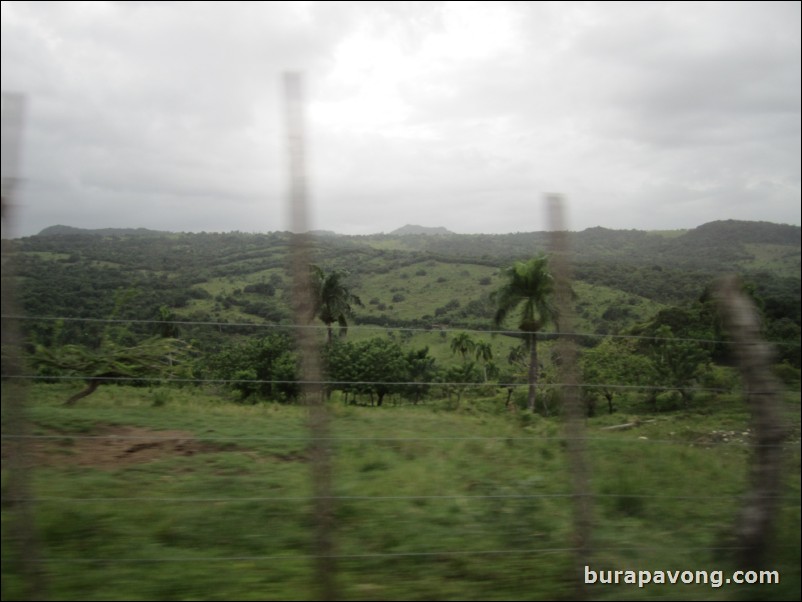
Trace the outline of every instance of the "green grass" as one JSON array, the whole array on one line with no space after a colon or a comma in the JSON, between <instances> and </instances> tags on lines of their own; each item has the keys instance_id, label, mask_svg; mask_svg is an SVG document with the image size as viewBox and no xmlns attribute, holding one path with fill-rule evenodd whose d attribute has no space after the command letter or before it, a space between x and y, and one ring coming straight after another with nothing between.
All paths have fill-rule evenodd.
<instances>
[{"instance_id":1,"label":"green grass","mask_svg":"<svg viewBox=\"0 0 802 602\"><path fill-rule=\"evenodd\" d=\"M198 284L197 287L205 290L214 296L221 294L226 295L238 289L243 289L246 285L269 281L270 276L277 273L279 276L286 277L284 270L277 268L270 268L246 274L242 274L235 276L230 276L211 278L204 282Z\"/></svg>"},{"instance_id":2,"label":"green grass","mask_svg":"<svg viewBox=\"0 0 802 602\"><path fill-rule=\"evenodd\" d=\"M600 326L610 333L623 331L627 328L650 319L666 306L645 298L601 285L593 285L582 282L576 282L571 285L576 296L574 302L576 310L574 330L580 332L599 332ZM609 310L613 313L604 314Z\"/></svg>"},{"instance_id":3,"label":"green grass","mask_svg":"<svg viewBox=\"0 0 802 602\"><path fill-rule=\"evenodd\" d=\"M28 251L26 252L22 252L21 254L39 258L44 261L60 261L65 260L70 258L70 253L66 253L45 251Z\"/></svg>"},{"instance_id":4,"label":"green grass","mask_svg":"<svg viewBox=\"0 0 802 602\"><path fill-rule=\"evenodd\" d=\"M500 283L499 269L467 263L447 263L426 259L386 273L365 273L353 277L353 291L361 297L365 307L355 307L356 323L362 317L378 318L382 316L409 321L425 319L426 323L450 323L454 320L475 328L490 328L493 320L472 315L466 318L458 314L472 301L478 301L497 289ZM658 303L604 286L576 282L574 286L576 313L574 330L596 332L601 328L606 331L617 332L648 319L664 306ZM262 318L245 313L236 304L225 309L215 297L228 295L248 285L268 280L272 274L279 274L288 282L288 276L276 267L251 274L213 278L197 285L211 294L212 298L192 300L176 313L183 319L205 314L216 320L238 322L263 322ZM414 335L413 346L429 345L438 359L446 361L450 357L445 339L439 339L436 331L432 334ZM371 325L361 329L352 327L354 341L377 336ZM255 302L266 301L257 294L241 293L239 299ZM513 341L502 341L497 347L506 354ZM438 316L437 309L446 308L450 302L452 307ZM604 315L608 310L614 311L616 315ZM514 329L515 325L511 319L508 327ZM280 299L280 290L275 299Z\"/></svg>"},{"instance_id":5,"label":"green grass","mask_svg":"<svg viewBox=\"0 0 802 602\"><path fill-rule=\"evenodd\" d=\"M453 300L457 300L462 308L470 301L481 297L498 287L498 272L495 268L467 263L462 264L444 263L431 260L415 263L403 268L382 274L371 274L363 276L354 291L361 297L365 307L358 310L360 314L379 316L385 314L394 318L408 320L421 318L426 315L430 316L433 322L439 322L435 314L436 310ZM370 304L374 298L386 308L381 310L378 304ZM484 285L479 283L484 278L490 278L490 284ZM400 295L404 299L394 300L395 295Z\"/></svg>"},{"instance_id":6,"label":"green grass","mask_svg":"<svg viewBox=\"0 0 802 602\"><path fill-rule=\"evenodd\" d=\"M754 257L750 260L744 260L739 263L743 269L755 271L771 271L793 277L799 274L800 268L800 260L799 249L785 245L777 245L764 243L760 244L752 244L748 243L744 245L745 250Z\"/></svg>"},{"instance_id":7,"label":"green grass","mask_svg":"<svg viewBox=\"0 0 802 602\"><path fill-rule=\"evenodd\" d=\"M34 385L27 396L35 434L58 436L54 446L37 451L38 464L30 475L37 502L35 512L50 599L110 600L313 599L319 596L314 575L310 467L307 452L307 412L303 407L263 403L248 406L229 402L228 394L196 388L154 389L108 386L69 409L59 404L75 386ZM500 397L464 398L460 411L447 411L445 401L377 408L345 406L332 400L334 461L336 580L342 598L355 600L556 599L571 597L570 564L571 516L569 478L558 419L506 412ZM700 400L689 411L643 416L638 405L621 402L623 413L589 420L588 452L595 494L592 568L733 570L727 558L707 548L724 545L738 513L736 496L745 490L749 452L737 436L726 442L714 436L722 431L745 432L748 418L744 406L735 399ZM782 570L783 584L750 592L732 586L712 590L710 586L592 587L592 599L733 599L746 594L766 599L799 599L799 445L787 450L787 478L770 567ZM74 438L112 432L117 427L192 433L203 451L184 456L169 449L146 462L69 463L63 457L80 457L91 440L102 455L102 440ZM3 504L3 598L18 598L21 580L12 563L14 545L6 537L15 506ZM639 418L654 419L628 431L604 431L600 427ZM788 403L791 420L799 420L799 394Z\"/></svg>"}]
</instances>

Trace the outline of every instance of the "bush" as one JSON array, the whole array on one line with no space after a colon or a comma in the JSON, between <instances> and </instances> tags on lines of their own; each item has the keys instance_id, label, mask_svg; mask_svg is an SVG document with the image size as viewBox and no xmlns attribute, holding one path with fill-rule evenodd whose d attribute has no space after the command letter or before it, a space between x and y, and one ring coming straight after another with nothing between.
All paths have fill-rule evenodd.
<instances>
[{"instance_id":1,"label":"bush","mask_svg":"<svg viewBox=\"0 0 802 602\"><path fill-rule=\"evenodd\" d=\"M258 283L254 284L248 285L244 287L244 292L247 293L259 294L271 297L275 295L275 288L272 284L266 283Z\"/></svg>"},{"instance_id":2,"label":"bush","mask_svg":"<svg viewBox=\"0 0 802 602\"><path fill-rule=\"evenodd\" d=\"M291 339L286 335L272 334L260 339L251 339L246 342L232 344L222 349L219 353L211 355L204 368L211 378L227 381L245 399L255 394L277 401L286 401L295 400L299 393L297 366L297 359Z\"/></svg>"},{"instance_id":3,"label":"bush","mask_svg":"<svg viewBox=\"0 0 802 602\"><path fill-rule=\"evenodd\" d=\"M798 387L800 384L800 369L793 366L787 362L783 362L773 366L772 370L776 377L780 379L785 385Z\"/></svg>"},{"instance_id":4,"label":"bush","mask_svg":"<svg viewBox=\"0 0 802 602\"><path fill-rule=\"evenodd\" d=\"M717 389L721 389L725 392L730 392L741 386L741 381L739 373L736 369L722 366L712 365L710 369L704 372L700 381L700 385L705 388Z\"/></svg>"}]
</instances>

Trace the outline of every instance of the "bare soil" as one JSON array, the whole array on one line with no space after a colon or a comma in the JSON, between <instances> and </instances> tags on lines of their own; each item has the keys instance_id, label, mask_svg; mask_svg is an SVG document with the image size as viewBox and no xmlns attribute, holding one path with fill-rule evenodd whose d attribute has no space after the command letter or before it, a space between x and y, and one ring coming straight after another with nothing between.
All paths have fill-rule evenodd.
<instances>
[{"instance_id":1,"label":"bare soil","mask_svg":"<svg viewBox=\"0 0 802 602\"><path fill-rule=\"evenodd\" d=\"M243 450L229 443L199 442L192 433L174 430L159 431L129 426L102 426L88 434L79 435L54 432L41 438L29 439L25 452L32 466L80 466L102 468L114 468L126 465L144 463L172 457ZM11 444L3 441L2 456L4 463L13 450Z\"/></svg>"}]
</instances>

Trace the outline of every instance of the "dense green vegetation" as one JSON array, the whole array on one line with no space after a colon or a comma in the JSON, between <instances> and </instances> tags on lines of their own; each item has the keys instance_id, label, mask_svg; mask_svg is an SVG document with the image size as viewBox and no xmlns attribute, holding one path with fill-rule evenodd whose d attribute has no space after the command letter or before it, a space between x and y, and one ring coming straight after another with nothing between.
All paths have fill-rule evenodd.
<instances>
[{"instance_id":1,"label":"dense green vegetation","mask_svg":"<svg viewBox=\"0 0 802 602\"><path fill-rule=\"evenodd\" d=\"M334 416L337 578L344 599L551 599L571 597L569 484L560 421L561 393L548 286L543 298L515 290L515 267L538 263L545 275L547 234L318 236L314 248L316 304L307 324L293 324L288 269L291 234L174 234L139 230L90 232L60 228L12 242L15 280L26 356L36 378L29 395L35 433L33 487L50 595L56 599L308 599L317 596L310 558L312 538L307 411L300 405L295 328L318 328L328 406ZM591 598L799 599L800 228L761 223L715 222L687 232L657 233L592 229L569 235L575 256L574 309L596 505L593 537L598 568L735 570L726 549L746 482L750 428L726 334L722 332L711 291L717 274L736 270L762 312L765 336L777 344L776 371L788 387L784 407L788 469L770 561L784 576L780 587L752 589L701 586L593 589ZM22 580L4 544L3 598L18 597ZM537 411L527 409L533 366L537 377ZM96 393L72 407L62 405L87 385ZM3 505L4 543L15 505Z\"/></svg>"},{"instance_id":2,"label":"dense green vegetation","mask_svg":"<svg viewBox=\"0 0 802 602\"><path fill-rule=\"evenodd\" d=\"M132 346L162 332L167 322L201 359L238 345L243 337L262 336L264 328L290 325L288 257L291 234L278 232L269 234L171 234L141 230L84 231L59 227L13 242L22 309L27 317L61 318L57 320L27 320L23 323L30 347L53 348L68 344L97 349L109 332L109 324L76 318L134 320L116 325L116 344ZM721 340L709 292L716 275L725 271L738 270L763 309L766 337L778 343L780 371L789 383L797 379L800 365L800 326L799 227L728 220L669 236L659 233L592 229L569 236L575 255L575 307L577 331L590 335L618 334ZM499 305L492 296L505 281L504 271L513 261L526 260L547 249L547 232L503 235L433 235L319 236L314 255L319 293L329 289L350 295L327 303L319 299L317 313L331 334L332 323L348 324L353 341L396 336L405 354L427 347L439 379L445 381L448 371L465 369L449 351L449 341L461 330L490 330ZM499 372L516 381L519 371L506 358L519 342L514 338L475 334L492 348ZM242 380L254 370L242 368L223 374L219 365L200 359L194 376ZM661 366L646 385L676 388L684 396L687 388L679 385L678 366ZM725 342L716 345L700 344L696 365L729 363ZM698 385L709 371L687 368L684 380ZM548 378L550 359L547 344L538 361ZM589 335L579 341L589 349L604 339ZM655 358L660 354L641 345L634 351Z\"/></svg>"}]
</instances>

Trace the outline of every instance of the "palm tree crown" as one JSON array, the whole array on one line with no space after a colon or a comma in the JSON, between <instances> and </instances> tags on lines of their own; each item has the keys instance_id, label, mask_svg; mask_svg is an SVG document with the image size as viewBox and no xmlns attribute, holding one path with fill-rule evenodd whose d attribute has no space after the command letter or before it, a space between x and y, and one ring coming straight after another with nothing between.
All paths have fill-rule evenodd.
<instances>
[{"instance_id":1,"label":"palm tree crown","mask_svg":"<svg viewBox=\"0 0 802 602\"><path fill-rule=\"evenodd\" d=\"M497 305L494 321L496 326L501 326L509 315L521 306L518 328L525 332L536 332L556 318L556 309L551 302L554 291L554 281L548 270L548 258L542 255L526 261L517 262L503 272L507 282L493 295Z\"/></svg>"},{"instance_id":2,"label":"palm tree crown","mask_svg":"<svg viewBox=\"0 0 802 602\"><path fill-rule=\"evenodd\" d=\"M359 306L363 305L359 297L351 292L344 282L347 273L336 269L327 275L319 266L311 265L314 304L312 317L318 317L327 327L329 344L333 338L332 325L335 321L339 324L341 337L345 335L348 324L347 320L353 316L352 304Z\"/></svg>"},{"instance_id":3,"label":"palm tree crown","mask_svg":"<svg viewBox=\"0 0 802 602\"><path fill-rule=\"evenodd\" d=\"M554 290L554 281L548 270L548 258L542 255L526 261L517 262L503 272L506 282L492 295L498 307L494 319L495 327L501 327L509 315L520 309L518 329L526 333L530 352L528 376L529 387L528 406L531 411L535 409L537 378L537 344L536 333L544 327L548 322L556 320L557 312L552 302Z\"/></svg>"},{"instance_id":4,"label":"palm tree crown","mask_svg":"<svg viewBox=\"0 0 802 602\"><path fill-rule=\"evenodd\" d=\"M450 346L452 353L455 354L459 353L462 357L465 361L469 355L475 351L476 343L466 332L461 332L452 339Z\"/></svg>"}]
</instances>

